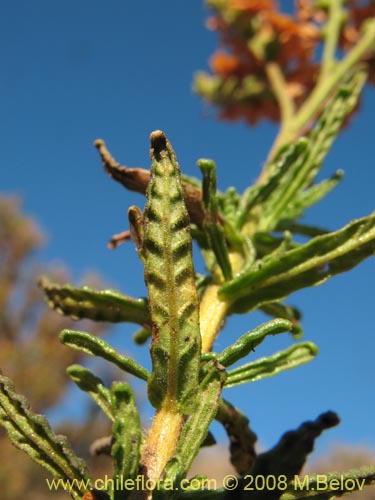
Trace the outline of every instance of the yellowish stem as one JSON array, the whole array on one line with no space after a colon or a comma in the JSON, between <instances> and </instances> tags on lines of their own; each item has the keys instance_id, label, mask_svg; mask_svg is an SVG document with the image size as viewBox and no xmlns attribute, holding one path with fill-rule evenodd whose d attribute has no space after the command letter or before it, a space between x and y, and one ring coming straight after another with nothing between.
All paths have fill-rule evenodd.
<instances>
[{"instance_id":1,"label":"yellowish stem","mask_svg":"<svg viewBox=\"0 0 375 500\"><path fill-rule=\"evenodd\" d=\"M207 288L200 305L200 321L202 340L202 353L209 352L212 348L215 339L223 325L229 305L228 303L220 300L217 295L217 292L220 287L219 285L212 285Z\"/></svg>"},{"instance_id":2,"label":"yellowish stem","mask_svg":"<svg viewBox=\"0 0 375 500\"><path fill-rule=\"evenodd\" d=\"M144 453L142 457L142 464L147 467L146 476L151 479L156 480L161 477L161 473L167 462L173 454L180 434L182 425L185 417L179 413L175 412L171 412L169 408L161 408L155 415L144 449Z\"/></svg>"},{"instance_id":3,"label":"yellowish stem","mask_svg":"<svg viewBox=\"0 0 375 500\"><path fill-rule=\"evenodd\" d=\"M295 104L292 98L289 94L286 79L285 81L284 75L280 67L277 63L273 62L268 62L265 67L266 72L269 83L276 99L279 105L281 116L281 120L282 126L286 126L287 123L292 119L295 112Z\"/></svg>"},{"instance_id":4,"label":"yellowish stem","mask_svg":"<svg viewBox=\"0 0 375 500\"><path fill-rule=\"evenodd\" d=\"M222 284L223 283L217 284L216 283L209 286L206 290L200 304L200 325L202 340L202 351L203 353L211 351L215 340L223 326L229 309L231 305L230 302L221 300L218 296L218 291ZM230 260L234 277L241 269L244 263L244 259L243 256L237 253L230 253Z\"/></svg>"},{"instance_id":5,"label":"yellowish stem","mask_svg":"<svg viewBox=\"0 0 375 500\"><path fill-rule=\"evenodd\" d=\"M142 469L140 472L154 483L161 478L162 472L168 461L174 454L177 443L186 417L176 411L176 409L169 406L164 406L155 415L146 441L143 450L141 461ZM133 492L132 498L138 500L148 500L152 498L152 492L151 490Z\"/></svg>"}]
</instances>

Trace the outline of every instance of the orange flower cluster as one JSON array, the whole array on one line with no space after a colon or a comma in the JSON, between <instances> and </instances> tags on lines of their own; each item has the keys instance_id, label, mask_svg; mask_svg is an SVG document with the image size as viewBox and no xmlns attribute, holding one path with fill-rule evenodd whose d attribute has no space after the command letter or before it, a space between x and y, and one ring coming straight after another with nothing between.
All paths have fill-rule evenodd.
<instances>
[{"instance_id":1,"label":"orange flower cluster","mask_svg":"<svg viewBox=\"0 0 375 500\"><path fill-rule=\"evenodd\" d=\"M215 76L213 81L206 75L201 76L201 86L197 86L198 92L205 96L207 100L219 106L221 118L233 120L244 119L251 125L265 118L277 122L280 118L280 110L272 90L267 72L267 65L272 62L277 63L283 75L288 93L294 101L297 108L305 99L315 85L320 66L316 58L317 49L324 36L324 23L327 16L323 7L324 3L311 0L297 0L293 15L281 12L275 0L212 0L207 2L213 9L215 14L207 22L208 28L219 32L223 48L216 52L210 59L210 67ZM363 0L348 0L347 11L347 18L343 25L340 36L340 49L347 50L359 40L362 23L368 18L375 15L375 2L371 0L364 4Z\"/></svg>"}]
</instances>

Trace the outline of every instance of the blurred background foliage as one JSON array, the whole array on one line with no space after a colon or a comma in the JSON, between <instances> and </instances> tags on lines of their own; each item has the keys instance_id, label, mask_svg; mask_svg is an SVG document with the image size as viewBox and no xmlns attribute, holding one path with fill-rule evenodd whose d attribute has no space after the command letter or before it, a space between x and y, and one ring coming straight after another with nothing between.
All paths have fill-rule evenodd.
<instances>
[{"instance_id":1,"label":"blurred background foliage","mask_svg":"<svg viewBox=\"0 0 375 500\"><path fill-rule=\"evenodd\" d=\"M33 411L47 414L61 403L68 389L69 380L65 371L68 365L79 362L83 358L83 354L67 348L59 342L58 333L63 329L78 325L99 335L106 333L108 329L105 325L86 321L76 322L60 315L48 308L37 285L38 276L42 271L58 281L69 282L69 273L63 265L48 265L37 262L37 252L46 239L36 222L22 212L20 199L10 196L0 196L0 364L2 372L13 379L17 390L25 394L30 401ZM20 499L27 491L28 499L37 499L48 498L54 493L49 493L46 487L44 470L34 463L23 453L12 446L3 428L0 428L0 472L1 498L5 500ZM81 422L70 420L58 425L57 431L69 436L81 456L88 457L90 444L98 437L111 431L93 407L86 420ZM95 461L90 460L94 473L104 472L106 465L106 458L98 457ZM102 278L90 272L82 281L97 286L103 283ZM53 495L57 498L66 498L66 494L60 492ZM111 376L108 372L101 375L105 377Z\"/></svg>"}]
</instances>

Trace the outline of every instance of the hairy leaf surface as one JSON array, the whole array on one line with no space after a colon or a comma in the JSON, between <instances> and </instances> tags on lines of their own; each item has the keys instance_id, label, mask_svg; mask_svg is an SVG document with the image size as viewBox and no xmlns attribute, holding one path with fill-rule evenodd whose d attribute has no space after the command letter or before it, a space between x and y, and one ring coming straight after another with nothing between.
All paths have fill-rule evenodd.
<instances>
[{"instance_id":1,"label":"hairy leaf surface","mask_svg":"<svg viewBox=\"0 0 375 500\"><path fill-rule=\"evenodd\" d=\"M201 342L199 326L199 312L197 291L195 287L191 240L188 215L185 205L178 164L173 150L162 131L157 131L151 134L151 156L152 160L151 177L147 192L147 202L144 213L145 221L144 241L145 265L145 277L149 293L149 305L152 322L152 338L151 353L153 369L149 385L149 395L151 403L157 408L163 405L178 406L181 410L188 413L194 398L194 393L197 387Z\"/></svg>"}]
</instances>

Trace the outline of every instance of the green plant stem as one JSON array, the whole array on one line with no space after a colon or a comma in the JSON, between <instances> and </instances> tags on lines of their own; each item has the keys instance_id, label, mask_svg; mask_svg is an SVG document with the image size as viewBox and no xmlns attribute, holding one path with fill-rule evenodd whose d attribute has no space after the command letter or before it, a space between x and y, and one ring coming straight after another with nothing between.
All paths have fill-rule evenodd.
<instances>
[{"instance_id":1,"label":"green plant stem","mask_svg":"<svg viewBox=\"0 0 375 500\"><path fill-rule=\"evenodd\" d=\"M375 19L368 22L361 39L346 56L344 59L335 66L335 70L325 74L324 78L319 78L319 82L314 89L304 104L294 116L286 125L282 127L275 141L271 151L271 157L276 153L279 148L293 140L300 135L305 127L314 119L326 100L337 85L361 58L375 46ZM264 179L265 172L263 172L259 180Z\"/></svg>"},{"instance_id":2,"label":"green plant stem","mask_svg":"<svg viewBox=\"0 0 375 500\"><path fill-rule=\"evenodd\" d=\"M326 76L332 71L333 71L336 63L336 59L335 57L342 19L343 14L342 7L343 0L331 0L329 4L329 14L328 21L325 27L325 42L322 56L321 69L319 77L319 81L324 80Z\"/></svg>"},{"instance_id":3,"label":"green plant stem","mask_svg":"<svg viewBox=\"0 0 375 500\"><path fill-rule=\"evenodd\" d=\"M279 105L281 114L281 127L289 123L289 121L293 118L295 111L295 107L293 99L289 95L286 82L282 71L280 67L277 63L273 62L269 62L265 66L267 77L275 97Z\"/></svg>"}]
</instances>

